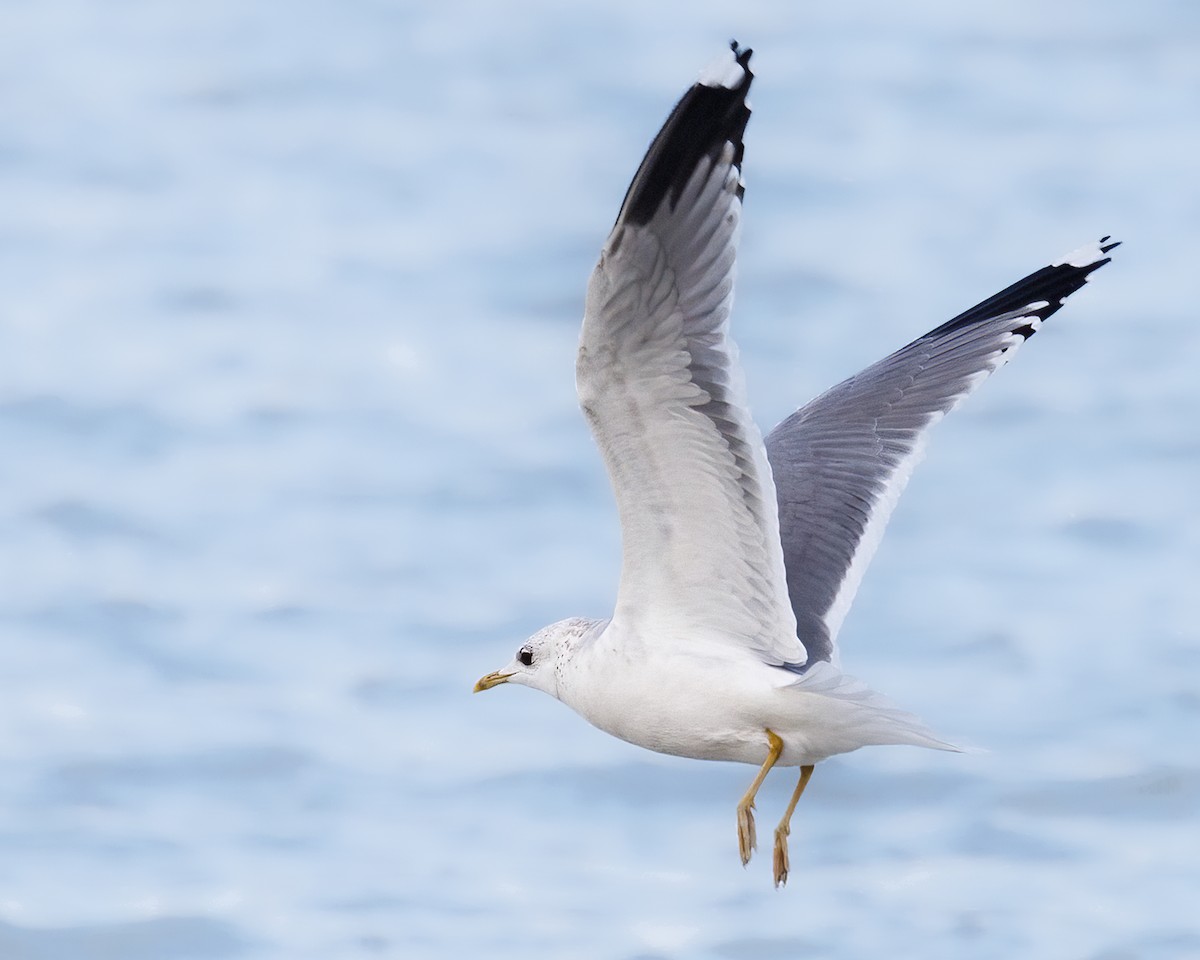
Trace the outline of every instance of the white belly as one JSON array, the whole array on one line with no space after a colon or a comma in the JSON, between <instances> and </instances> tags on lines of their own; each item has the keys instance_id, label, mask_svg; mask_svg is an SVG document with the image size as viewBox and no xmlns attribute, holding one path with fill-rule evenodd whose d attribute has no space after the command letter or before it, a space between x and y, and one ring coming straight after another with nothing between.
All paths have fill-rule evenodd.
<instances>
[{"instance_id":1,"label":"white belly","mask_svg":"<svg viewBox=\"0 0 1200 960\"><path fill-rule=\"evenodd\" d=\"M788 767L809 764L878 740L862 740L856 716L863 706L844 699L806 691L795 674L763 664L731 647L731 656L710 649L703 655L681 655L677 644L669 658L660 658L643 648L635 659L622 656L620 650L598 646L580 653L560 689L559 698L595 726L623 740L657 752L694 758L762 764L769 750L766 732L769 728L784 741L784 752L777 763Z\"/></svg>"}]
</instances>

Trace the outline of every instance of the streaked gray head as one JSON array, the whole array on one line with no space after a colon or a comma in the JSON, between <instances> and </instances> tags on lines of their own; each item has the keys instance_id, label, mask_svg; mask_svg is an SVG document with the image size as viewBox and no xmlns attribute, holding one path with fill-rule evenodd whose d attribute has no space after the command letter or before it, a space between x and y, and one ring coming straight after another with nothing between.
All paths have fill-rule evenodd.
<instances>
[{"instance_id":1,"label":"streaked gray head","mask_svg":"<svg viewBox=\"0 0 1200 960\"><path fill-rule=\"evenodd\" d=\"M549 625L536 632L519 647L513 658L506 666L483 677L476 683L474 691L479 692L503 683L517 683L537 689L557 698L562 666L572 651L585 641L596 635L606 622L583 618L569 618Z\"/></svg>"}]
</instances>

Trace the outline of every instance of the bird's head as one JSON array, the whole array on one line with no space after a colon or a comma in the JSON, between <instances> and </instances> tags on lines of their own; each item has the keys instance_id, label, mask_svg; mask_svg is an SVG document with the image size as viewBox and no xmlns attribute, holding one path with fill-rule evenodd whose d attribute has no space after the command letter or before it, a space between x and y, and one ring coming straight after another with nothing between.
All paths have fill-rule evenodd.
<instances>
[{"instance_id":1,"label":"bird's head","mask_svg":"<svg viewBox=\"0 0 1200 960\"><path fill-rule=\"evenodd\" d=\"M504 683L516 683L534 688L558 698L560 682L564 666L571 653L585 640L595 636L606 622L579 618L572 618L554 623L541 629L522 644L511 661L501 669L485 675L475 684L474 692L480 692Z\"/></svg>"}]
</instances>

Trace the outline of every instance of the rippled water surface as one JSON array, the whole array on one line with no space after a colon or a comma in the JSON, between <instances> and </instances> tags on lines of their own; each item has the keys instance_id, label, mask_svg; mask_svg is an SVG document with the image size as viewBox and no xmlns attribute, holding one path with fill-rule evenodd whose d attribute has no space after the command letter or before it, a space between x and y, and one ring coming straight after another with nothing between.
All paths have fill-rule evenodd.
<instances>
[{"instance_id":1,"label":"rippled water surface","mask_svg":"<svg viewBox=\"0 0 1200 960\"><path fill-rule=\"evenodd\" d=\"M1154 960L1200 956L1199 591L1199 297L1200 7L1181 2L743 4L549 3L43 3L0 5L0 752L0 957L4 960L428 957L714 958L879 957ZM733 813L750 768L660 758L604 737L551 699L517 688L472 698L470 685L545 621L610 611L620 549L611 495L573 396L573 354L586 276L642 151L677 95L731 35L757 48L736 328L758 417L767 427L813 394L1054 257L1108 232L1127 244L996 380L938 430L842 633L846 666L976 751L960 757L902 748L869 750L822 764L796 816L790 887L771 890L768 857L737 865ZM792 784L788 775L767 782L758 808L772 824Z\"/></svg>"}]
</instances>

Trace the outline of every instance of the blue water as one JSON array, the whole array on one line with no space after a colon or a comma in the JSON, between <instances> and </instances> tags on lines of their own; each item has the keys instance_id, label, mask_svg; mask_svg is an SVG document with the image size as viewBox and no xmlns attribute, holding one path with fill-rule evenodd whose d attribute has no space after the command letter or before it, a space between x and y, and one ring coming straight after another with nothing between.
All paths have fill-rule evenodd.
<instances>
[{"instance_id":1,"label":"blue water","mask_svg":"<svg viewBox=\"0 0 1200 960\"><path fill-rule=\"evenodd\" d=\"M1199 290L1200 6L1168 0L804 5L640 2L176 4L50 0L0 5L0 934L0 960L430 957L708 958L879 957L1146 960L1200 956L1200 760L1200 589ZM652 756L599 734L551 699L517 688L472 698L469 687L545 621L610 612L620 547L610 492L573 397L573 354L586 276L644 147L685 85L731 35L757 47L737 328L756 412L766 427L821 389L1056 256L1108 232L1126 241L1114 262L935 436L842 632L846 666L976 752L963 756L878 748L821 764L796 817L789 888L771 889L768 855L738 866L733 811L751 770ZM773 824L792 784L783 776L764 787L759 815Z\"/></svg>"}]
</instances>

